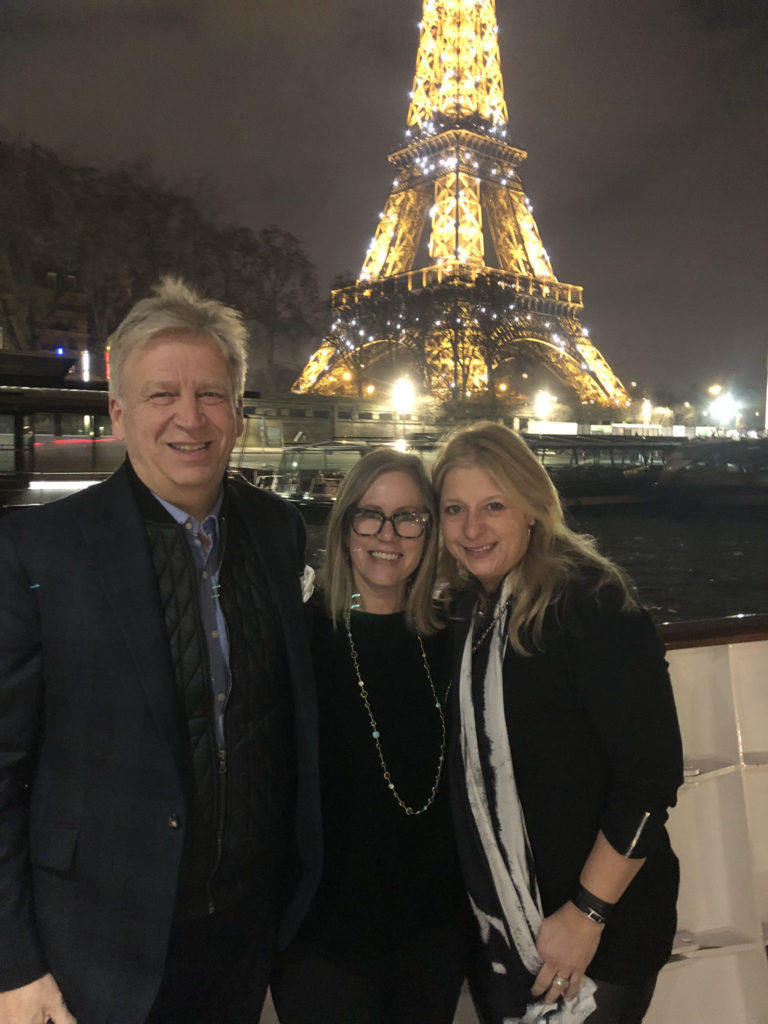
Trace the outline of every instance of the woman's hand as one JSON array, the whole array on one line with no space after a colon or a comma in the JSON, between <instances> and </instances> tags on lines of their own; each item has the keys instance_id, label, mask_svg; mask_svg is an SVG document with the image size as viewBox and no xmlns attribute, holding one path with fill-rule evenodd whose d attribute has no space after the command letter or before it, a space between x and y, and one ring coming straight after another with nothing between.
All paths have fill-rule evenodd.
<instances>
[{"instance_id":1,"label":"woman's hand","mask_svg":"<svg viewBox=\"0 0 768 1024\"><path fill-rule=\"evenodd\" d=\"M22 987L0 993L0 1024L60 1024L78 1024L66 1008L59 988L51 974L46 975Z\"/></svg>"},{"instance_id":2,"label":"woman's hand","mask_svg":"<svg viewBox=\"0 0 768 1024\"><path fill-rule=\"evenodd\" d=\"M554 913L543 920L537 938L536 947L543 965L531 990L535 997L544 996L545 1003L554 1003L560 995L570 998L576 995L585 971L596 952L604 926L593 921L568 901Z\"/></svg>"},{"instance_id":3,"label":"woman's hand","mask_svg":"<svg viewBox=\"0 0 768 1024\"><path fill-rule=\"evenodd\" d=\"M536 944L539 955L544 963L531 990L535 997L545 996L545 1002L554 1003L561 994L570 998L577 994L584 972L595 955L604 926L592 920L569 901L542 922ZM601 900L614 905L643 865L644 859L631 859L618 853L600 831L581 873L580 882L582 886Z\"/></svg>"}]
</instances>

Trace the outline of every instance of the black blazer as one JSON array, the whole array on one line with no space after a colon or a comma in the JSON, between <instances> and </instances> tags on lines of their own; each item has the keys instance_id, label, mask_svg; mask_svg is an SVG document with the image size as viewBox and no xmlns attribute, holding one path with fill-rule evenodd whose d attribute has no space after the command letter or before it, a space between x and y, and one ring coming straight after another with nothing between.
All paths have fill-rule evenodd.
<instances>
[{"instance_id":1,"label":"black blazer","mask_svg":"<svg viewBox=\"0 0 768 1024\"><path fill-rule=\"evenodd\" d=\"M11 514L0 522L0 825L0 991L17 987L51 971L80 1024L136 1024L144 1020L159 987L173 911L186 816L180 768L186 738L177 708L173 668L143 525L124 466L105 482L57 503ZM286 502L248 485L229 482L229 496L262 563L288 642L287 656L294 701L299 773L297 844L304 872L282 924L283 940L291 937L314 891L321 864L314 690L299 575L303 568L304 527L299 515Z\"/></svg>"},{"instance_id":2,"label":"black blazer","mask_svg":"<svg viewBox=\"0 0 768 1024\"><path fill-rule=\"evenodd\" d=\"M618 904L587 974L622 985L644 980L660 968L669 956L676 925L675 907L680 870L666 833L667 808L674 805L682 777L682 748L674 701L663 649L646 611L623 611L619 589L608 585L595 594L586 580L573 579L563 600L546 612L542 650L525 657L508 646L503 667L505 717L518 790L534 860L545 915L551 914L572 896L583 865L600 829L620 854L648 858ZM453 738L450 755L451 786L458 822L464 812L463 777L458 740L458 686L453 685L451 715ZM458 607L454 654L456 683L472 604L472 595L463 595ZM470 842L458 837L469 885L478 863Z\"/></svg>"}]
</instances>

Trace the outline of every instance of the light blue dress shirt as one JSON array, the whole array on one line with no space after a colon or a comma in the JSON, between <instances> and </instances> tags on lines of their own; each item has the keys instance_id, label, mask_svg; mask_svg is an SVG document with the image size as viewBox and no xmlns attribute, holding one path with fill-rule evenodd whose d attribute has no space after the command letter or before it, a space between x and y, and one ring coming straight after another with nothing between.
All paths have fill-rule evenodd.
<instances>
[{"instance_id":1,"label":"light blue dress shirt","mask_svg":"<svg viewBox=\"0 0 768 1024\"><path fill-rule=\"evenodd\" d=\"M211 513L201 523L187 513L161 498L153 492L154 496L172 517L184 528L196 568L202 622L207 646L211 676L210 680L218 745L224 749L224 716L231 686L231 676L229 662L229 647L226 623L219 598L219 577L224 548L218 517L221 509L223 495L221 491ZM201 537L207 539L207 551L204 546Z\"/></svg>"}]
</instances>

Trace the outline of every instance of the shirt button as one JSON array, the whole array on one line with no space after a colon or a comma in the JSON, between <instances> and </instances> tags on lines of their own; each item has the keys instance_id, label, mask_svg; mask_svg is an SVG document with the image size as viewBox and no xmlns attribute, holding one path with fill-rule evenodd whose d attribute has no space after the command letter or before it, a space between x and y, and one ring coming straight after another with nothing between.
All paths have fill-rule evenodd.
<instances>
[{"instance_id":1,"label":"shirt button","mask_svg":"<svg viewBox=\"0 0 768 1024\"><path fill-rule=\"evenodd\" d=\"M186 522L184 525L187 530L191 530L192 529L192 525L190 522Z\"/></svg>"},{"instance_id":2,"label":"shirt button","mask_svg":"<svg viewBox=\"0 0 768 1024\"><path fill-rule=\"evenodd\" d=\"M203 571L202 573L202 577L203 579L207 579L208 577L208 573L207 571Z\"/></svg>"},{"instance_id":3,"label":"shirt button","mask_svg":"<svg viewBox=\"0 0 768 1024\"><path fill-rule=\"evenodd\" d=\"M217 696L217 700L222 703L225 699L225 694L221 693L220 692Z\"/></svg>"},{"instance_id":4,"label":"shirt button","mask_svg":"<svg viewBox=\"0 0 768 1024\"><path fill-rule=\"evenodd\" d=\"M173 813L168 820L169 827L172 829L177 830L181 827L181 820L179 816Z\"/></svg>"},{"instance_id":5,"label":"shirt button","mask_svg":"<svg viewBox=\"0 0 768 1024\"><path fill-rule=\"evenodd\" d=\"M219 631L217 630L213 630L211 634L212 637L214 638L218 638L219 636Z\"/></svg>"}]
</instances>

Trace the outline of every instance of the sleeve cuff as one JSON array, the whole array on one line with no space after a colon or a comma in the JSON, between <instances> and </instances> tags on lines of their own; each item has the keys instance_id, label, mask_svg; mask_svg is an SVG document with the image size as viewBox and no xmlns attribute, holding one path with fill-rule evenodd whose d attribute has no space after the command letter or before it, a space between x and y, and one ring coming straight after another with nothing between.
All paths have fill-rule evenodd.
<instances>
[{"instance_id":1,"label":"sleeve cuff","mask_svg":"<svg viewBox=\"0 0 768 1024\"><path fill-rule=\"evenodd\" d=\"M640 810L635 807L608 807L601 825L601 830L612 847L621 855L633 859L647 858L655 849L664 831L664 826L668 816L666 810L662 811L650 809Z\"/></svg>"}]
</instances>

